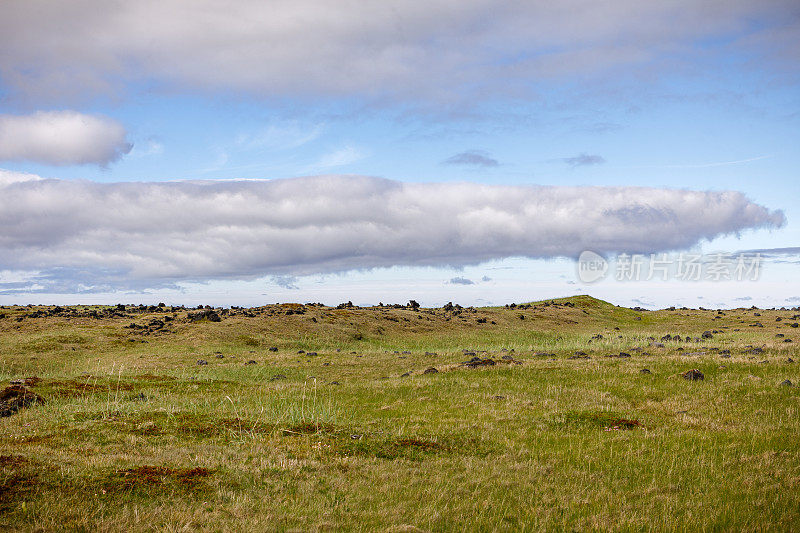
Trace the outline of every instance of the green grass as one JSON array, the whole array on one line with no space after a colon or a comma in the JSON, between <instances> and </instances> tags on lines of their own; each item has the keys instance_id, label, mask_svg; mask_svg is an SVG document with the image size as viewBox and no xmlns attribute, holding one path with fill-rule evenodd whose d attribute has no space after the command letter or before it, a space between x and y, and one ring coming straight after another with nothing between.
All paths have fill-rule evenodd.
<instances>
[{"instance_id":1,"label":"green grass","mask_svg":"<svg viewBox=\"0 0 800 533\"><path fill-rule=\"evenodd\" d=\"M0 526L5 530L382 530L405 531L498 530L794 530L800 517L800 388L779 386L785 378L800 384L799 355L800 329L791 327L797 311L740 309L726 312L687 310L640 312L586 297L532 303L530 308L480 308L455 314L436 309L336 309L306 306L302 314L285 314L298 306L273 306L228 314L220 323L187 321L185 311L127 312L125 317L101 319L67 315L16 319L48 308L0 308L0 379L37 376L42 379L30 387L48 401L0 420ZM174 315L166 330L149 332L127 326ZM698 337L705 331L719 331L703 342L659 341L665 334ZM499 363L472 369L459 364L471 358L466 349ZM706 375L704 381L684 381L679 373L696 367ZM577 351L585 352L589 359L569 359ZM630 358L606 357L624 351Z\"/></svg>"}]
</instances>

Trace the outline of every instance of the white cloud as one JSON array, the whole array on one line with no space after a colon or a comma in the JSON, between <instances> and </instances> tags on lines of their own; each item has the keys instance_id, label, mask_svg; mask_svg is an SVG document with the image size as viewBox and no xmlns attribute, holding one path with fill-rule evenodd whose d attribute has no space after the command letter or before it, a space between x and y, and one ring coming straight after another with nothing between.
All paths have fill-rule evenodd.
<instances>
[{"instance_id":1,"label":"white cloud","mask_svg":"<svg viewBox=\"0 0 800 533\"><path fill-rule=\"evenodd\" d=\"M95 286L158 286L183 280L250 279L262 276L294 276L398 265L459 266L505 257L575 257L586 248L600 253L665 251L690 247L703 240L748 229L781 226L784 222L783 214L750 202L742 193L639 188L503 186L468 183L407 183L360 176L322 176L268 181L214 181L138 183L98 183L86 181L38 180L12 181L0 189L0 269L39 271L60 283L78 282Z\"/></svg>"},{"instance_id":2,"label":"white cloud","mask_svg":"<svg viewBox=\"0 0 800 533\"><path fill-rule=\"evenodd\" d=\"M781 35L782 50L791 50L800 30L796 24L796 0L678 0L667 2L566 0L555 2L540 0L497 2L490 0L431 0L424 2L385 2L310 0L254 0L222 3L213 1L141 0L134 2L108 2L82 1L41 3L28 0L5 0L0 8L0 75L11 92L32 99L57 100L116 91L132 80L148 79L162 86L217 90L238 90L269 97L361 96L376 99L414 99L423 96L447 103L469 91L474 97L501 94L534 96L535 82L567 76L619 75L621 68L630 68L642 83L649 67L656 78L667 68L679 69L698 58L692 44L703 43L705 59L734 45L750 53L753 64L776 61L792 68L794 52L775 58L775 39L744 38L752 34Z\"/></svg>"},{"instance_id":3,"label":"white cloud","mask_svg":"<svg viewBox=\"0 0 800 533\"><path fill-rule=\"evenodd\" d=\"M126 141L126 131L122 125L107 117L87 115L72 111L56 111L48 112L40 111L30 115L0 115L0 160L29 161L53 165L72 165L91 164L106 165L118 159L131 150L132 145Z\"/></svg>"},{"instance_id":4,"label":"white cloud","mask_svg":"<svg viewBox=\"0 0 800 533\"><path fill-rule=\"evenodd\" d=\"M16 172L0 169L0 188L7 185L20 182L41 180L42 178L36 175L27 173Z\"/></svg>"}]
</instances>

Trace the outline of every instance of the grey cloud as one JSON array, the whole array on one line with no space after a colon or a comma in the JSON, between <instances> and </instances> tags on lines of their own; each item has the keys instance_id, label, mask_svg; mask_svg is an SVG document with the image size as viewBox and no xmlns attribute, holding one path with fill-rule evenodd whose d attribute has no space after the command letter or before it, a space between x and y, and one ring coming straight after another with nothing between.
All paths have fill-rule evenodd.
<instances>
[{"instance_id":1,"label":"grey cloud","mask_svg":"<svg viewBox=\"0 0 800 533\"><path fill-rule=\"evenodd\" d=\"M487 276L483 276L481 279L482 282L487 282L492 281L492 278Z\"/></svg>"},{"instance_id":2,"label":"grey cloud","mask_svg":"<svg viewBox=\"0 0 800 533\"><path fill-rule=\"evenodd\" d=\"M487 152L478 150L471 150L457 154L443 161L443 164L473 166L488 168L489 167L495 167L499 166L499 162L490 156Z\"/></svg>"},{"instance_id":3,"label":"grey cloud","mask_svg":"<svg viewBox=\"0 0 800 533\"><path fill-rule=\"evenodd\" d=\"M126 139L126 131L122 125L108 117L87 115L72 111L62 111L44 112L40 111L30 115L0 115L0 160L17 161L28 161L53 165L72 165L95 164L103 166L117 160L132 149L132 145Z\"/></svg>"},{"instance_id":4,"label":"grey cloud","mask_svg":"<svg viewBox=\"0 0 800 533\"><path fill-rule=\"evenodd\" d=\"M747 296L745 297L740 297L734 298L734 301L751 301L752 299L752 297Z\"/></svg>"},{"instance_id":5,"label":"grey cloud","mask_svg":"<svg viewBox=\"0 0 800 533\"><path fill-rule=\"evenodd\" d=\"M474 285L474 282L472 280L462 277L455 277L450 279L448 283L450 284L465 285Z\"/></svg>"},{"instance_id":6,"label":"grey cloud","mask_svg":"<svg viewBox=\"0 0 800 533\"><path fill-rule=\"evenodd\" d=\"M800 296L795 296L784 299L787 302L800 302Z\"/></svg>"},{"instance_id":7,"label":"grey cloud","mask_svg":"<svg viewBox=\"0 0 800 533\"><path fill-rule=\"evenodd\" d=\"M409 183L362 176L324 176L266 181L224 181L103 183L17 177L0 185L0 270L62 271L62 279L72 277L100 280L93 284L172 283L183 280L250 279L266 276L294 276L393 266L462 266L507 257L576 257L586 248L605 255L621 252L653 252L686 249L706 239L750 229L779 227L785 223L784 214L756 204L737 191L712 192L630 187L501 186L470 183ZM640 206L646 206L639 221L635 218Z\"/></svg>"},{"instance_id":8,"label":"grey cloud","mask_svg":"<svg viewBox=\"0 0 800 533\"><path fill-rule=\"evenodd\" d=\"M607 162L602 156L596 155L591 155L582 153L576 156L562 159L561 160L573 167L582 166L587 166L601 164Z\"/></svg>"},{"instance_id":9,"label":"grey cloud","mask_svg":"<svg viewBox=\"0 0 800 533\"><path fill-rule=\"evenodd\" d=\"M98 2L86 0L41 3L29 0L4 0L0 16L0 75L10 94L36 100L57 100L100 94L116 94L129 83L144 79L163 87L208 90L235 90L271 97L332 97L357 95L369 99L426 99L449 103L467 91L479 99L499 95L528 98L537 97L537 84L564 77L588 77L609 72L617 78L624 67L640 74L642 68L681 68L681 61L694 60L693 43L704 42L706 58L733 45L726 44L755 27L767 36L779 28L787 51L798 38L798 26L785 24L795 14L796 0L753 0L646 2L612 1L601 4L588 0L496 2L489 0L406 2L331 2L327 0L242 0L234 3L143 0L132 2ZM736 45L754 59L772 58L775 40L739 40ZM793 53L780 64L792 66ZM719 44L707 45L716 37L724 37Z\"/></svg>"}]
</instances>

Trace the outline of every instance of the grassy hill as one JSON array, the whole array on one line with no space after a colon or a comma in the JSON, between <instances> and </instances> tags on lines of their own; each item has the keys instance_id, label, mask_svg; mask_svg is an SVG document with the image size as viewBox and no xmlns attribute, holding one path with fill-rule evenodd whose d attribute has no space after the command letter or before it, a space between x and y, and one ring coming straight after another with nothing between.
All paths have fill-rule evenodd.
<instances>
[{"instance_id":1,"label":"grassy hill","mask_svg":"<svg viewBox=\"0 0 800 533\"><path fill-rule=\"evenodd\" d=\"M681 529L792 530L800 518L800 409L797 310L641 310L621 308L586 295L503 307L426 309L407 306L356 307L286 304L247 309L191 309L151 306L0 307L0 379L14 380L46 400L0 419L0 525L5 529L200 530L364 530ZM703 381L684 380L681 373L694 368L703 373Z\"/></svg>"}]
</instances>

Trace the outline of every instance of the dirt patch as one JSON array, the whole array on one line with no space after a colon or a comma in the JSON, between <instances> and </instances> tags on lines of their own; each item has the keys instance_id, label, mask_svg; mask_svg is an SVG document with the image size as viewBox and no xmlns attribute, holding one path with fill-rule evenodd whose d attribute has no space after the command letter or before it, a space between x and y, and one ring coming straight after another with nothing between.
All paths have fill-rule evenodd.
<instances>
[{"instance_id":1,"label":"dirt patch","mask_svg":"<svg viewBox=\"0 0 800 533\"><path fill-rule=\"evenodd\" d=\"M39 376L32 376L24 378L12 380L10 383L12 385L22 385L28 387L33 387L39 384L42 380Z\"/></svg>"},{"instance_id":2,"label":"dirt patch","mask_svg":"<svg viewBox=\"0 0 800 533\"><path fill-rule=\"evenodd\" d=\"M602 429L607 431L630 430L646 427L639 420L633 419L625 418L613 413L598 411L575 411L566 413L565 412L563 425L596 429Z\"/></svg>"},{"instance_id":3,"label":"dirt patch","mask_svg":"<svg viewBox=\"0 0 800 533\"><path fill-rule=\"evenodd\" d=\"M135 380L152 381L175 381L178 379L173 376L163 375L143 374L141 375L131 376L131 378Z\"/></svg>"},{"instance_id":4,"label":"dirt patch","mask_svg":"<svg viewBox=\"0 0 800 533\"><path fill-rule=\"evenodd\" d=\"M28 459L22 456L18 456L11 454L13 455L0 455L0 468L18 467L29 463Z\"/></svg>"},{"instance_id":5,"label":"dirt patch","mask_svg":"<svg viewBox=\"0 0 800 533\"><path fill-rule=\"evenodd\" d=\"M59 397L80 397L92 394L113 392L118 390L125 391L130 391L134 389L133 385L124 382L100 380L91 378L86 379L56 380L43 380L40 385L51 390L50 394Z\"/></svg>"},{"instance_id":6,"label":"dirt patch","mask_svg":"<svg viewBox=\"0 0 800 533\"><path fill-rule=\"evenodd\" d=\"M339 432L333 424L325 423L303 422L282 430L286 434L293 434L297 435L322 433L335 434Z\"/></svg>"},{"instance_id":7,"label":"dirt patch","mask_svg":"<svg viewBox=\"0 0 800 533\"><path fill-rule=\"evenodd\" d=\"M46 399L31 391L22 385L11 385L0 391L0 417L7 417L12 415L20 410L36 404L42 404L46 403Z\"/></svg>"},{"instance_id":8,"label":"dirt patch","mask_svg":"<svg viewBox=\"0 0 800 533\"><path fill-rule=\"evenodd\" d=\"M208 480L214 474L211 470L203 467L185 468L174 468L157 465L144 465L136 467L114 471L101 482L102 493L154 492L177 491L201 492L208 489Z\"/></svg>"},{"instance_id":9,"label":"dirt patch","mask_svg":"<svg viewBox=\"0 0 800 533\"><path fill-rule=\"evenodd\" d=\"M394 444L399 447L408 447L418 449L424 451L445 451L449 449L448 447L437 442L415 438L404 438L400 439L397 439Z\"/></svg>"},{"instance_id":10,"label":"dirt patch","mask_svg":"<svg viewBox=\"0 0 800 533\"><path fill-rule=\"evenodd\" d=\"M12 455L0 455L0 510L7 509L16 502L25 498L38 484L39 479L36 472L29 468L34 462L22 456Z\"/></svg>"}]
</instances>

